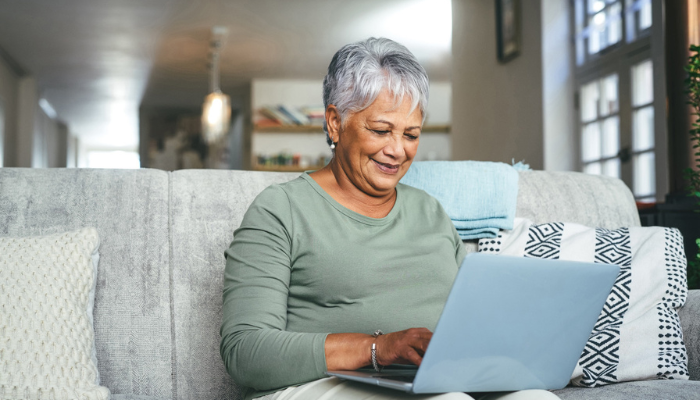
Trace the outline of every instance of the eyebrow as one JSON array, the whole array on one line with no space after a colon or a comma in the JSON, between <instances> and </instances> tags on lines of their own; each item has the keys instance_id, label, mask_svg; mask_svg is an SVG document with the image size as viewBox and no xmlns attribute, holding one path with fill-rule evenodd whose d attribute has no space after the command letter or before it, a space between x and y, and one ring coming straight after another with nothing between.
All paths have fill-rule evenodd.
<instances>
[{"instance_id":1,"label":"eyebrow","mask_svg":"<svg viewBox=\"0 0 700 400\"><path fill-rule=\"evenodd\" d=\"M389 125L394 128L394 124L388 121L384 120L375 120L370 122L380 123L384 123ZM407 131L417 129L421 129L421 126L413 126L405 129Z\"/></svg>"}]
</instances>

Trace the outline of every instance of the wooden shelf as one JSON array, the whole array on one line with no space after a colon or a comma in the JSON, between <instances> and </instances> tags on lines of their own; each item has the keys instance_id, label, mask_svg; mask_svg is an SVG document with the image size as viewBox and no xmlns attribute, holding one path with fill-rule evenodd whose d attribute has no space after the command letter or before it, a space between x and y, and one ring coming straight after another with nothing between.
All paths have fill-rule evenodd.
<instances>
[{"instance_id":1,"label":"wooden shelf","mask_svg":"<svg viewBox=\"0 0 700 400\"><path fill-rule=\"evenodd\" d=\"M254 133L323 133L323 127L316 125L284 125L280 126L254 126ZM425 125L422 130L423 133L449 133L451 129L451 125Z\"/></svg>"},{"instance_id":2,"label":"wooden shelf","mask_svg":"<svg viewBox=\"0 0 700 400\"><path fill-rule=\"evenodd\" d=\"M254 133L323 133L323 127L316 125L282 125L280 126L263 126L265 127L255 126L254 129Z\"/></svg>"},{"instance_id":3,"label":"wooden shelf","mask_svg":"<svg viewBox=\"0 0 700 400\"><path fill-rule=\"evenodd\" d=\"M288 172L302 172L312 170L318 170L324 167L323 165L310 165L305 167L297 166L292 166L272 165L268 166L256 164L253 166L253 170L258 171Z\"/></svg>"},{"instance_id":4,"label":"wooden shelf","mask_svg":"<svg viewBox=\"0 0 700 400\"><path fill-rule=\"evenodd\" d=\"M422 129L422 133L450 133L451 129L451 125L425 125Z\"/></svg>"}]
</instances>

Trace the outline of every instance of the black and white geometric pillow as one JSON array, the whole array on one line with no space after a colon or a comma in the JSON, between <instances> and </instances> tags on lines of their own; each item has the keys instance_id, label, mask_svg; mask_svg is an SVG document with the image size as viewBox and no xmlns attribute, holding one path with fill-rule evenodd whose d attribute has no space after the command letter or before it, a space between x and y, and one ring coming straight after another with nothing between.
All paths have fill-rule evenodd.
<instances>
[{"instance_id":1,"label":"black and white geometric pillow","mask_svg":"<svg viewBox=\"0 0 700 400\"><path fill-rule=\"evenodd\" d=\"M500 232L497 238L479 240L479 252L517 256L617 264L620 268L620 272L572 376L572 384L580 386L595 387L617 382L650 379L688 379L688 360L677 310L684 304L687 296L686 265L682 236L676 228L650 227L633 227L611 230L587 227L572 223L551 223L535 225L529 220L516 218L513 230Z\"/></svg>"}]
</instances>

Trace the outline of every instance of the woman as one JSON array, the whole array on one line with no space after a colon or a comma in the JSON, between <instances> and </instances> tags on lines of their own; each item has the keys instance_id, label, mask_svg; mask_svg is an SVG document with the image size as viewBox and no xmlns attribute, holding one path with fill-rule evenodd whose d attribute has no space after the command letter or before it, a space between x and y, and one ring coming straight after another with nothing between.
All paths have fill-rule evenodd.
<instances>
[{"instance_id":1,"label":"woman","mask_svg":"<svg viewBox=\"0 0 700 400\"><path fill-rule=\"evenodd\" d=\"M428 76L407 48L387 39L371 39L342 47L333 57L324 81L325 129L334 157L326 167L283 184L269 186L252 202L226 255L221 352L227 370L238 384L246 387L245 399L267 395L271 399L362 398L393 399L408 395L398 392L324 377L327 370L352 370L371 365L420 364L465 252L455 228L438 202L424 192L398 183L416 156L428 99ZM410 398L471 399L465 393ZM546 391L529 391L528 395L557 397ZM372 345L377 349L372 360Z\"/></svg>"}]
</instances>

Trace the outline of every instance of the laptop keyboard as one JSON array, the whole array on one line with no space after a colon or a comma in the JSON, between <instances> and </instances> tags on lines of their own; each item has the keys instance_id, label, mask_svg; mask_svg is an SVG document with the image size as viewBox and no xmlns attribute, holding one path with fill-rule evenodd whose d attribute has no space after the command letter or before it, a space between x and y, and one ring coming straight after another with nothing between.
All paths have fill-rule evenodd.
<instances>
[{"instance_id":1,"label":"laptop keyboard","mask_svg":"<svg viewBox=\"0 0 700 400\"><path fill-rule=\"evenodd\" d=\"M404 382L413 382L415 378L415 374L409 375L397 375L389 374L383 375L372 375L373 378L379 378L383 379L399 381Z\"/></svg>"}]
</instances>

